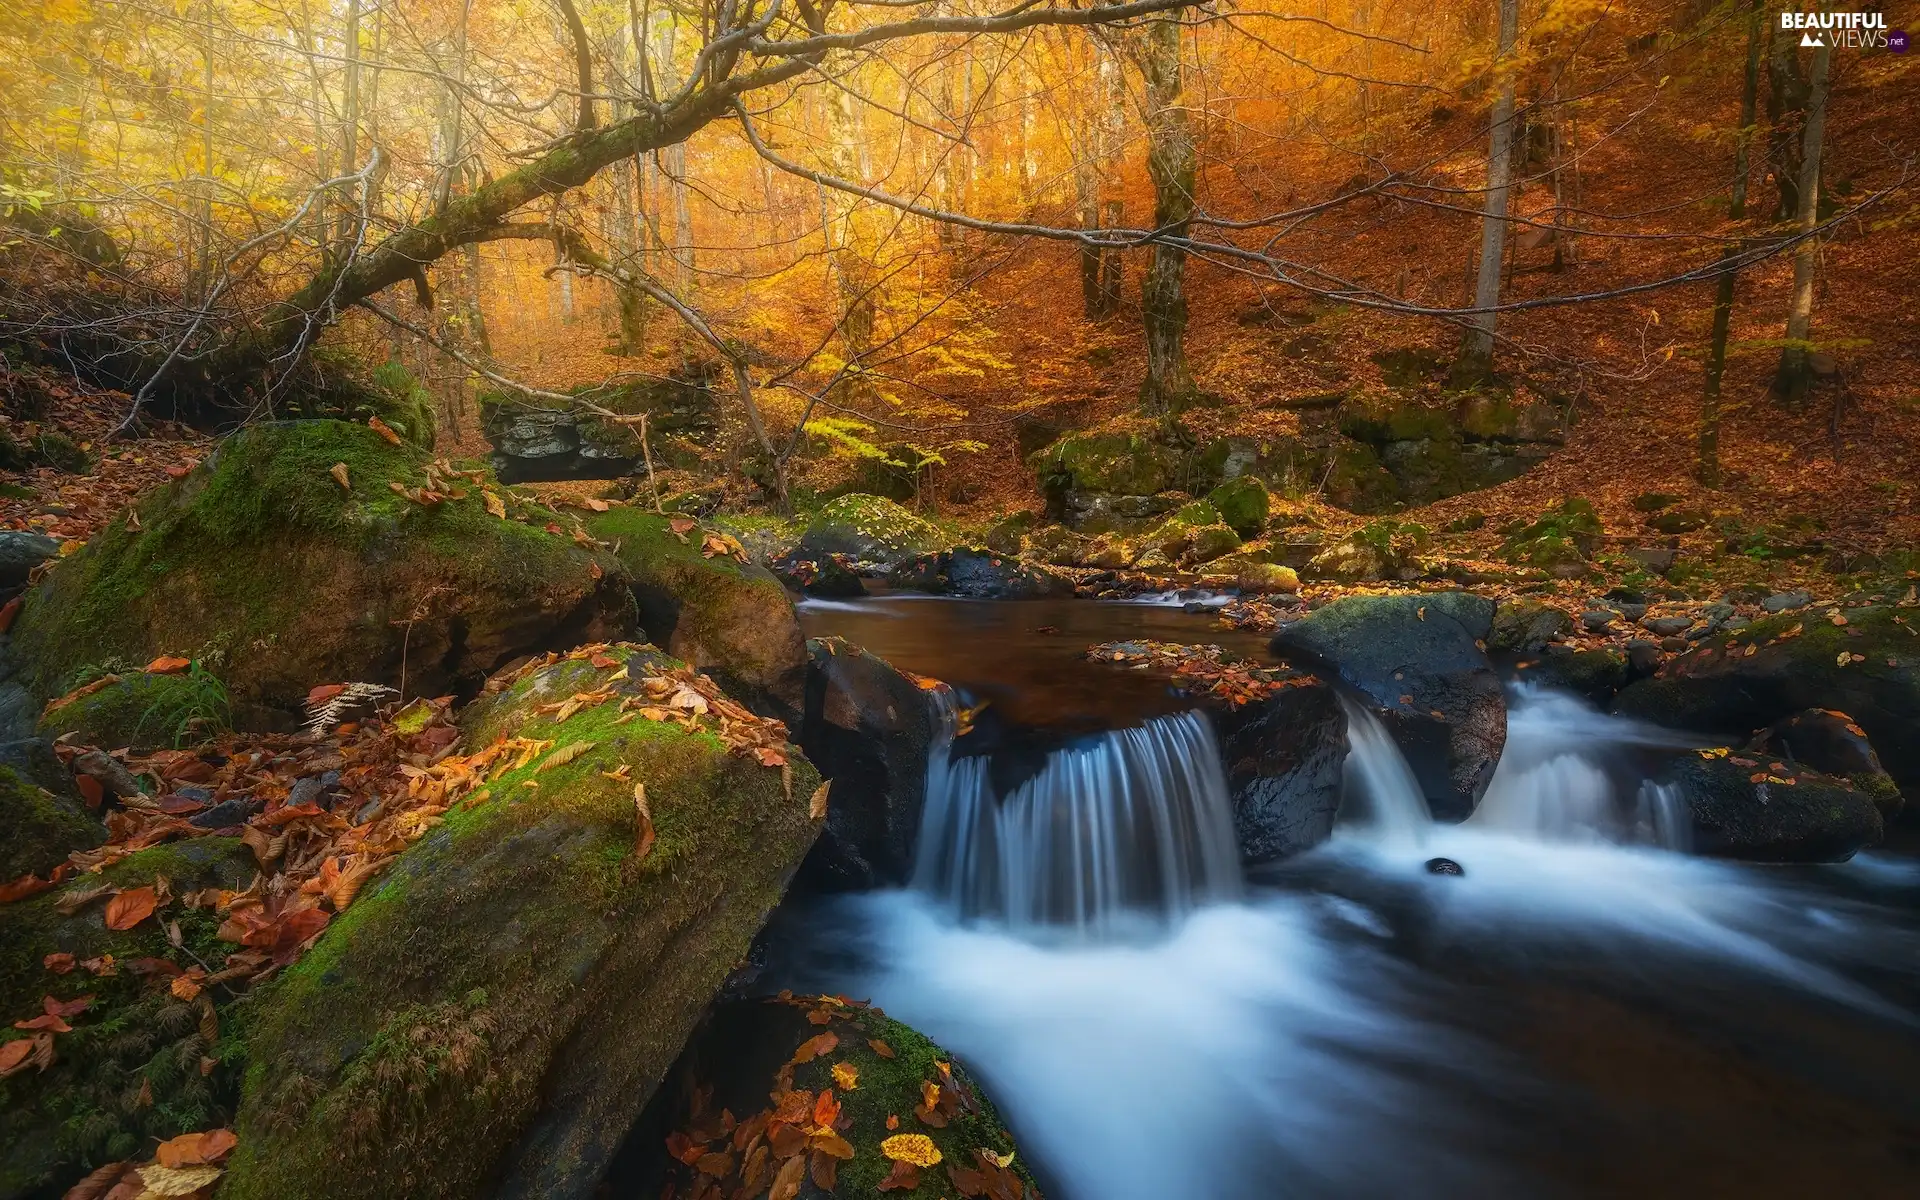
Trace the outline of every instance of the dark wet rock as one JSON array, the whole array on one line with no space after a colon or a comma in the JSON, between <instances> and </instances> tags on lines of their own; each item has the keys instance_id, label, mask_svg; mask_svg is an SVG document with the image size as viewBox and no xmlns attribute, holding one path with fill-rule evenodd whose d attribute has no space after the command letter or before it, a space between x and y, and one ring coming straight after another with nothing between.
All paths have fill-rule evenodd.
<instances>
[{"instance_id":1,"label":"dark wet rock","mask_svg":"<svg viewBox=\"0 0 1920 1200\"><path fill-rule=\"evenodd\" d=\"M1645 639L1629 639L1625 646L1629 673L1633 678L1642 678L1652 675L1664 659L1658 643Z\"/></svg>"},{"instance_id":2,"label":"dark wet rock","mask_svg":"<svg viewBox=\"0 0 1920 1200\"><path fill-rule=\"evenodd\" d=\"M1642 628L1662 638L1678 636L1688 631L1693 624L1692 618L1683 616L1644 617L1640 623Z\"/></svg>"},{"instance_id":3,"label":"dark wet rock","mask_svg":"<svg viewBox=\"0 0 1920 1200\"><path fill-rule=\"evenodd\" d=\"M1660 645L1662 650L1670 653L1683 652L1691 646L1691 642L1687 638L1678 636L1669 636L1661 638Z\"/></svg>"},{"instance_id":4,"label":"dark wet rock","mask_svg":"<svg viewBox=\"0 0 1920 1200\"><path fill-rule=\"evenodd\" d=\"M771 570L790 585L810 596L822 598L852 598L866 595L865 587L860 577L852 568L844 555L826 555L808 556L792 553L775 558L770 565Z\"/></svg>"},{"instance_id":5,"label":"dark wet rock","mask_svg":"<svg viewBox=\"0 0 1920 1200\"><path fill-rule=\"evenodd\" d=\"M0 741L11 741L32 737L37 731L42 705L22 684L10 681L0 685Z\"/></svg>"},{"instance_id":6,"label":"dark wet rock","mask_svg":"<svg viewBox=\"0 0 1920 1200\"><path fill-rule=\"evenodd\" d=\"M1347 722L1333 687L1313 679L1303 686L1287 687L1261 699L1236 707L1214 704L1209 709L1221 746L1232 803L1236 834L1245 863L1272 861L1310 848L1330 838L1342 791Z\"/></svg>"},{"instance_id":7,"label":"dark wet rock","mask_svg":"<svg viewBox=\"0 0 1920 1200\"><path fill-rule=\"evenodd\" d=\"M886 498L862 494L848 494L828 502L811 521L801 539L800 553L811 558L842 553L854 561L888 567L912 556L937 549L945 540L935 527Z\"/></svg>"},{"instance_id":8,"label":"dark wet rock","mask_svg":"<svg viewBox=\"0 0 1920 1200\"><path fill-rule=\"evenodd\" d=\"M1903 805L1899 788L1889 776L1864 730L1843 712L1824 709L1810 709L1778 721L1758 732L1745 748L1747 752L1782 759L1791 764L1802 764L1826 775L1846 779L1872 799L1887 821L1898 815Z\"/></svg>"},{"instance_id":9,"label":"dark wet rock","mask_svg":"<svg viewBox=\"0 0 1920 1200\"><path fill-rule=\"evenodd\" d=\"M898 563L888 576L893 586L907 590L980 599L1030 599L1072 596L1073 582L1057 572L979 547L961 547L928 553Z\"/></svg>"},{"instance_id":10,"label":"dark wet rock","mask_svg":"<svg viewBox=\"0 0 1920 1200\"><path fill-rule=\"evenodd\" d=\"M1565 645L1552 645L1536 660L1518 667L1518 677L1528 682L1545 685L1576 694L1599 706L1606 706L1630 680L1632 673L1628 657L1619 651L1608 648L1577 650Z\"/></svg>"},{"instance_id":11,"label":"dark wet rock","mask_svg":"<svg viewBox=\"0 0 1920 1200\"><path fill-rule=\"evenodd\" d=\"M1518 600L1501 602L1496 609L1486 640L1488 651L1514 655L1537 655L1547 646L1563 638L1573 630L1573 621L1564 611L1538 601Z\"/></svg>"},{"instance_id":12,"label":"dark wet rock","mask_svg":"<svg viewBox=\"0 0 1920 1200\"><path fill-rule=\"evenodd\" d=\"M1506 713L1501 682L1477 643L1490 632L1496 610L1493 601L1461 592L1411 596L1352 596L1337 600L1281 630L1273 640L1273 651L1297 666L1336 676L1357 692L1382 721L1408 761L1437 819L1465 820L1484 793L1506 740Z\"/></svg>"},{"instance_id":13,"label":"dark wet rock","mask_svg":"<svg viewBox=\"0 0 1920 1200\"><path fill-rule=\"evenodd\" d=\"M1612 606L1622 619L1630 623L1637 622L1645 615L1649 607L1648 603L1641 601L1616 601Z\"/></svg>"},{"instance_id":14,"label":"dark wet rock","mask_svg":"<svg viewBox=\"0 0 1920 1200\"><path fill-rule=\"evenodd\" d=\"M904 884L910 872L914 845L924 802L929 749L942 730L933 694L877 656L839 638L810 639L805 712L798 736L812 763L831 781L826 828L802 869L801 883L812 890L856 890Z\"/></svg>"},{"instance_id":15,"label":"dark wet rock","mask_svg":"<svg viewBox=\"0 0 1920 1200\"><path fill-rule=\"evenodd\" d=\"M252 798L243 796L230 798L187 818L188 823L202 829L217 830L244 825L261 805Z\"/></svg>"},{"instance_id":16,"label":"dark wet rock","mask_svg":"<svg viewBox=\"0 0 1920 1200\"><path fill-rule=\"evenodd\" d=\"M1466 872L1459 862L1445 857L1436 857L1426 861L1424 865L1429 874L1451 876L1464 876Z\"/></svg>"},{"instance_id":17,"label":"dark wet rock","mask_svg":"<svg viewBox=\"0 0 1920 1200\"><path fill-rule=\"evenodd\" d=\"M121 762L102 750L94 749L78 754L70 760L69 766L73 774L88 776L99 783L108 795L124 798L141 795L137 781Z\"/></svg>"},{"instance_id":18,"label":"dark wet rock","mask_svg":"<svg viewBox=\"0 0 1920 1200\"><path fill-rule=\"evenodd\" d=\"M479 400L484 434L493 446L493 465L501 480L508 483L577 479L615 479L630 474L645 461L636 427L564 404L495 392L483 394ZM710 445L718 431L718 409L710 386L716 367L709 363L697 363L665 379L650 378L579 390L580 397L612 412L630 416L645 414L655 461L675 461L682 447Z\"/></svg>"},{"instance_id":19,"label":"dark wet rock","mask_svg":"<svg viewBox=\"0 0 1920 1200\"><path fill-rule=\"evenodd\" d=\"M1666 664L1659 676L1633 684L1618 697L1615 711L1677 729L1727 736L1737 745L1754 731L1816 707L1846 712L1865 733L1893 778L1910 800L1920 793L1920 683L1920 611L1886 606L1844 610L1841 626L1824 612L1789 612L1759 620L1728 638L1700 645Z\"/></svg>"},{"instance_id":20,"label":"dark wet rock","mask_svg":"<svg viewBox=\"0 0 1920 1200\"><path fill-rule=\"evenodd\" d=\"M0 530L0 591L16 589L25 585L32 570L59 554L60 541L46 535L22 530Z\"/></svg>"},{"instance_id":21,"label":"dark wet rock","mask_svg":"<svg viewBox=\"0 0 1920 1200\"><path fill-rule=\"evenodd\" d=\"M1776 614L1802 608L1811 603L1813 597L1810 592L1803 590L1769 595L1760 601L1760 605L1767 613Z\"/></svg>"},{"instance_id":22,"label":"dark wet rock","mask_svg":"<svg viewBox=\"0 0 1920 1200\"><path fill-rule=\"evenodd\" d=\"M30 738L0 743L0 882L7 882L32 872L44 875L66 859L70 851L92 849L106 840L106 832L98 816L87 809L74 785L72 778L45 740Z\"/></svg>"},{"instance_id":23,"label":"dark wet rock","mask_svg":"<svg viewBox=\"0 0 1920 1200\"><path fill-rule=\"evenodd\" d=\"M1860 849L1880 842L1884 829L1883 817L1871 796L1847 780L1723 748L1675 757L1657 777L1661 783L1677 787L1686 799L1692 819L1691 848L1694 853L1749 861L1794 863L1844 861Z\"/></svg>"},{"instance_id":24,"label":"dark wet rock","mask_svg":"<svg viewBox=\"0 0 1920 1200\"><path fill-rule=\"evenodd\" d=\"M1603 633L1611 626L1616 616L1614 612L1603 610L1590 610L1582 613L1581 620L1582 627L1589 633Z\"/></svg>"}]
</instances>

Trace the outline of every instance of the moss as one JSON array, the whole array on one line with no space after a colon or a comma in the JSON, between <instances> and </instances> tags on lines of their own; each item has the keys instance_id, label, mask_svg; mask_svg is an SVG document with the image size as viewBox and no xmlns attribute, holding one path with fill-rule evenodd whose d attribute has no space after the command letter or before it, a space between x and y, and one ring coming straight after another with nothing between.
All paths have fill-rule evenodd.
<instances>
[{"instance_id":1,"label":"moss","mask_svg":"<svg viewBox=\"0 0 1920 1200\"><path fill-rule=\"evenodd\" d=\"M1583 563L1602 530L1602 525L1591 503L1578 497L1565 499L1551 507L1533 522L1517 522L1506 529L1501 553L1508 561L1546 568Z\"/></svg>"},{"instance_id":2,"label":"moss","mask_svg":"<svg viewBox=\"0 0 1920 1200\"><path fill-rule=\"evenodd\" d=\"M30 872L43 874L62 862L72 850L93 848L105 840L105 832L99 821L88 815L76 799L54 795L7 766L0 766L0 881L14 880Z\"/></svg>"},{"instance_id":3,"label":"moss","mask_svg":"<svg viewBox=\"0 0 1920 1200\"><path fill-rule=\"evenodd\" d=\"M33 459L63 473L72 474L89 474L94 466L94 457L66 434L50 430L39 433L32 441Z\"/></svg>"},{"instance_id":4,"label":"moss","mask_svg":"<svg viewBox=\"0 0 1920 1200\"><path fill-rule=\"evenodd\" d=\"M1037 453L1032 462L1042 473L1066 477L1068 487L1084 490L1131 495L1150 495L1168 488L1177 472L1179 455L1175 451L1137 434L1105 433L1072 433Z\"/></svg>"},{"instance_id":5,"label":"moss","mask_svg":"<svg viewBox=\"0 0 1920 1200\"><path fill-rule=\"evenodd\" d=\"M150 749L198 742L231 728L231 714L226 690L217 677L196 664L186 672L169 674L129 673L116 682L53 710L42 719L39 732L50 740L71 734L81 744L115 748Z\"/></svg>"},{"instance_id":6,"label":"moss","mask_svg":"<svg viewBox=\"0 0 1920 1200\"><path fill-rule=\"evenodd\" d=\"M514 1160L534 1193L557 1174L596 1173L602 1130L627 1124L672 1059L701 1008L749 942L817 831L805 811L818 777L794 749L790 797L779 772L727 752L714 735L621 715L612 700L556 721L533 710L543 697L566 695L613 672L576 661L541 669L489 702L468 731L475 741L508 729L561 746L587 741L592 750L561 766L541 770L544 755L489 782L485 799L465 803L398 859L257 1002L237 1149L222 1196L463 1196L477 1193L524 1134L545 1150ZM644 784L657 840L644 860L634 858L636 781ZM653 653L623 646L619 660ZM613 685L637 693L637 677Z\"/></svg>"},{"instance_id":7,"label":"moss","mask_svg":"<svg viewBox=\"0 0 1920 1200\"><path fill-rule=\"evenodd\" d=\"M1265 484L1254 476L1242 476L1222 484L1209 493L1207 500L1219 511L1222 521L1243 537L1253 537L1265 526L1270 510L1270 496Z\"/></svg>"},{"instance_id":8,"label":"moss","mask_svg":"<svg viewBox=\"0 0 1920 1200\"><path fill-rule=\"evenodd\" d=\"M1348 438L1336 438L1329 450L1330 462L1321 466L1319 480L1323 495L1329 503L1352 512L1367 514L1386 512L1398 502L1400 485L1383 464L1371 445Z\"/></svg>"},{"instance_id":9,"label":"moss","mask_svg":"<svg viewBox=\"0 0 1920 1200\"><path fill-rule=\"evenodd\" d=\"M363 415L377 415L404 438L420 448L429 450L435 445L436 419L432 395L403 363L391 359L373 371L372 411Z\"/></svg>"},{"instance_id":10,"label":"moss","mask_svg":"<svg viewBox=\"0 0 1920 1200\"><path fill-rule=\"evenodd\" d=\"M850 554L863 559L892 562L911 555L939 549L945 540L938 528L884 498L865 494L848 494L827 502L809 525L805 538L807 548L821 552Z\"/></svg>"},{"instance_id":11,"label":"moss","mask_svg":"<svg viewBox=\"0 0 1920 1200\"><path fill-rule=\"evenodd\" d=\"M1396 397L1361 395L1350 398L1341 411L1339 428L1342 434L1358 441L1376 444L1426 439L1458 441L1458 432L1448 411L1428 407L1418 402Z\"/></svg>"}]
</instances>

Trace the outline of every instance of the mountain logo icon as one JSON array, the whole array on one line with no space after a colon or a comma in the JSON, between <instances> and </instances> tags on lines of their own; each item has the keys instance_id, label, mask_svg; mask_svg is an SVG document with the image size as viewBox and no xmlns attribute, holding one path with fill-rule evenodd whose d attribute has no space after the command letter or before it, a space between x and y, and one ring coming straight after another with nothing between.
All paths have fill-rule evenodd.
<instances>
[{"instance_id":1,"label":"mountain logo icon","mask_svg":"<svg viewBox=\"0 0 1920 1200\"><path fill-rule=\"evenodd\" d=\"M1810 31L1804 33L1799 46L1805 48L1809 47L1816 48L1820 47L1824 43Z\"/></svg>"}]
</instances>

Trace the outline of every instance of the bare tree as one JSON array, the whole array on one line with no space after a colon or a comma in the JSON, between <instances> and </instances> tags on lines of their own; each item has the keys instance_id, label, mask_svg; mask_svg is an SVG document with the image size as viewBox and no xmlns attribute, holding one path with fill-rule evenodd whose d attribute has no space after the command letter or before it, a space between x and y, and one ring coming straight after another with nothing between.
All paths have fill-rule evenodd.
<instances>
[{"instance_id":1,"label":"bare tree","mask_svg":"<svg viewBox=\"0 0 1920 1200\"><path fill-rule=\"evenodd\" d=\"M1509 195L1512 172L1515 87L1511 72L1511 56L1518 37L1518 0L1499 0L1498 53L1493 67L1497 74L1495 100L1491 111L1486 192L1480 252L1474 299L1475 312L1470 318L1456 370L1458 376L1469 379L1482 377L1491 370L1501 286L1501 272L1507 235Z\"/></svg>"},{"instance_id":2,"label":"bare tree","mask_svg":"<svg viewBox=\"0 0 1920 1200\"><path fill-rule=\"evenodd\" d=\"M1141 391L1141 407L1151 412L1173 415L1192 402L1197 390L1186 361L1184 340L1188 317L1185 289L1186 248L1177 240L1185 237L1196 207L1197 151L1191 120L1183 98L1182 29L1176 13L1151 21L1127 43L1143 81L1143 116L1147 131L1148 172L1154 186L1156 238L1143 284L1142 307L1148 364Z\"/></svg>"},{"instance_id":3,"label":"bare tree","mask_svg":"<svg viewBox=\"0 0 1920 1200\"><path fill-rule=\"evenodd\" d=\"M1824 39L1812 56L1810 88L1803 139L1801 170L1798 185L1798 228L1803 236L1794 256L1794 281L1775 391L1790 406L1804 403L1812 387L1811 330L1814 302L1814 283L1819 243L1815 236L1820 190L1820 170L1829 95L1830 46Z\"/></svg>"}]
</instances>

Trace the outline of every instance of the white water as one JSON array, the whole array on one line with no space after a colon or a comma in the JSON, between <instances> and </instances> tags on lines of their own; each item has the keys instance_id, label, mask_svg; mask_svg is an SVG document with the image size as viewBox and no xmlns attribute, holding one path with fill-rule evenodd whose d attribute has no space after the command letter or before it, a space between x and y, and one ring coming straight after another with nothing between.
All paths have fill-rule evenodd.
<instances>
[{"instance_id":1,"label":"white water","mask_svg":"<svg viewBox=\"0 0 1920 1200\"><path fill-rule=\"evenodd\" d=\"M930 757L927 793L913 880L917 889L942 899L960 917L995 917L1018 929L1058 926L1089 930L1154 915L1178 919L1200 903L1232 899L1241 893L1238 852L1219 748L1207 718L1196 711L1153 719L1140 728L1108 731L1053 752L1040 771L1005 797L995 797L986 757L949 758L950 737L939 742Z\"/></svg>"},{"instance_id":2,"label":"white water","mask_svg":"<svg viewBox=\"0 0 1920 1200\"><path fill-rule=\"evenodd\" d=\"M1914 1019L1856 980L1863 968L1920 962L1920 931L1898 911L1920 899L1920 873L1910 863L1864 858L1845 867L1786 873L1685 857L1654 846L1671 842L1617 761L1659 736L1546 694L1516 695L1507 751L1481 814L1464 826L1431 826L1405 763L1376 722L1354 721L1349 768L1354 804L1331 845L1260 874L1261 888L1153 929L1099 919L1109 884L1137 866L1113 830L1167 830L1146 814L1173 803L1171 784L1143 788L1114 774L1149 760L1171 767L1212 744L1205 727L1171 720L1152 736L1109 741L1016 792L999 818L968 765L940 762L946 806L934 844L923 843L929 890L850 897L814 930L827 943L872 956L796 983L866 995L962 1056L985 1080L1055 1200L1136 1200L1538 1195L1554 1190L1523 1168L1537 1146L1501 1133L1560 1101L1534 1065L1454 1013L1481 1013L1501 996L1431 970L1463 954L1529 978L1559 970L1704 1010L1712 1023L1744 1014L1755 997L1779 993L1818 999L1889 1029L1912 1029ZM1162 895L1173 912L1226 886L1204 854L1206 884ZM1422 864L1437 852L1464 864L1465 877L1431 876ZM1082 937L1059 937L1060 878ZM999 904L1012 921L955 921ZM1034 920L1055 921L1050 937L1035 937ZM1559 1136L1590 1136L1578 1117ZM1045 797L1058 819L1036 821ZM1085 856L1113 853L1101 869Z\"/></svg>"}]
</instances>

